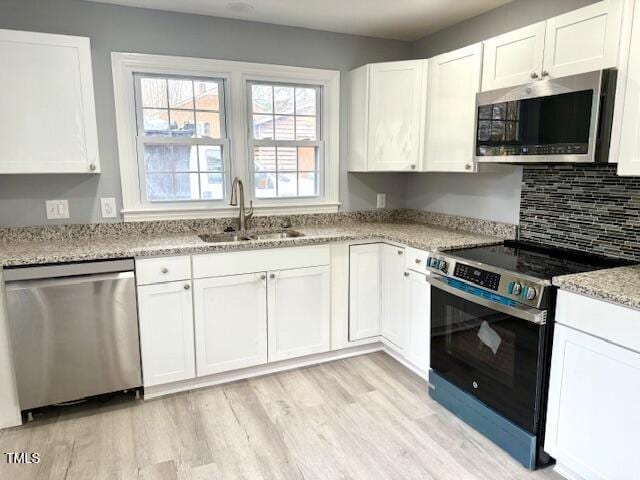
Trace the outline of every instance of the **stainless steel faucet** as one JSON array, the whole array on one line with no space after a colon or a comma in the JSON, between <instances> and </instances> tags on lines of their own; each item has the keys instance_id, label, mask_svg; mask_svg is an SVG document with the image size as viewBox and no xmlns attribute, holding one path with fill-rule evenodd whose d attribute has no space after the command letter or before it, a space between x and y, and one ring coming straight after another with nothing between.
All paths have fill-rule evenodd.
<instances>
[{"instance_id":1,"label":"stainless steel faucet","mask_svg":"<svg viewBox=\"0 0 640 480\"><path fill-rule=\"evenodd\" d=\"M245 231L248 226L248 222L254 214L252 202L250 200L250 207L248 211L245 211L245 206L244 187L242 182L239 177L235 177L232 183L230 205L233 206L238 206L238 201L239 203L239 231ZM239 195L239 202L238 200Z\"/></svg>"}]
</instances>

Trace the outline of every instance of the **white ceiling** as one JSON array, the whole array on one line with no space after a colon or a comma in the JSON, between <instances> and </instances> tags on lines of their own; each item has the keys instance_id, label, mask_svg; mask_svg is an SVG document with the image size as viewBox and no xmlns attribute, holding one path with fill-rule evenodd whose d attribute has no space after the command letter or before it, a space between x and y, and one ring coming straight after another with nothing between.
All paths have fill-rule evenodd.
<instances>
[{"instance_id":1,"label":"white ceiling","mask_svg":"<svg viewBox=\"0 0 640 480\"><path fill-rule=\"evenodd\" d=\"M109 3L146 8L198 14L301 27L334 32L402 40L413 41L439 30L508 3L513 0L87 0L100 3Z\"/></svg>"}]
</instances>

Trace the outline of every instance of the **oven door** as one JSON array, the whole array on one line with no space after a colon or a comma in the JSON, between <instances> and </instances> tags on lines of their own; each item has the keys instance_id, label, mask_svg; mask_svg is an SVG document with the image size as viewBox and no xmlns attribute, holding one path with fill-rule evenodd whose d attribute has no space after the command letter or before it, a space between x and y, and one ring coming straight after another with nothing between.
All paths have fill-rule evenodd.
<instances>
[{"instance_id":1,"label":"oven door","mask_svg":"<svg viewBox=\"0 0 640 480\"><path fill-rule=\"evenodd\" d=\"M522 311L509 312L510 308L449 285L443 277L431 276L431 368L446 380L472 395L503 416L531 433L536 434L543 358L544 352L545 325L543 312L527 307L525 316Z\"/></svg>"}]
</instances>

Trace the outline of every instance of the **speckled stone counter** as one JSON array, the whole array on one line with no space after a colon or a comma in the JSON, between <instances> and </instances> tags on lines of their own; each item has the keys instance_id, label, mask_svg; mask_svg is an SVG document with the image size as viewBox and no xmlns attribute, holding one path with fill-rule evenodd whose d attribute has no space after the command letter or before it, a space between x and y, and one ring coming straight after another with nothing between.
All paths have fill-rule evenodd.
<instances>
[{"instance_id":1,"label":"speckled stone counter","mask_svg":"<svg viewBox=\"0 0 640 480\"><path fill-rule=\"evenodd\" d=\"M640 309L640 265L635 265L561 276L553 278L553 284L565 290L612 302L636 309Z\"/></svg>"},{"instance_id":2,"label":"speckled stone counter","mask_svg":"<svg viewBox=\"0 0 640 480\"><path fill-rule=\"evenodd\" d=\"M304 237L284 239L220 243L206 243L199 238L197 232L189 233L181 233L125 234L109 236L83 236L79 238L54 238L25 240L7 239L0 243L0 266L12 266L159 255L171 255L305 245L324 243L381 239L427 250L437 250L494 244L503 242L503 237L480 234L420 223L397 223L361 222L355 221L347 223L300 226L292 227L297 231L304 233Z\"/></svg>"}]
</instances>

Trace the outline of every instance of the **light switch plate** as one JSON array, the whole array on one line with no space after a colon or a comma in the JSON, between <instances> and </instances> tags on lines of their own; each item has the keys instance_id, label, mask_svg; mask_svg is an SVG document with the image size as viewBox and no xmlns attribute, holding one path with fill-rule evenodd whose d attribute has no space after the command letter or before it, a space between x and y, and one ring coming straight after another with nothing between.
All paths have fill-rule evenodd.
<instances>
[{"instance_id":1,"label":"light switch plate","mask_svg":"<svg viewBox=\"0 0 640 480\"><path fill-rule=\"evenodd\" d=\"M386 206L386 194L384 193L378 193L377 196L377 203L376 207L379 209L385 208Z\"/></svg>"},{"instance_id":2,"label":"light switch plate","mask_svg":"<svg viewBox=\"0 0 640 480\"><path fill-rule=\"evenodd\" d=\"M102 218L117 218L116 202L115 198L111 197L107 197L105 198L101 198L101 208Z\"/></svg>"},{"instance_id":3,"label":"light switch plate","mask_svg":"<svg viewBox=\"0 0 640 480\"><path fill-rule=\"evenodd\" d=\"M69 211L68 200L49 200L45 202L46 206L47 219L69 219Z\"/></svg>"}]
</instances>

